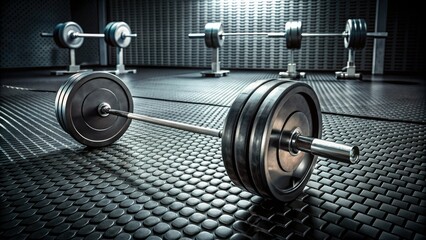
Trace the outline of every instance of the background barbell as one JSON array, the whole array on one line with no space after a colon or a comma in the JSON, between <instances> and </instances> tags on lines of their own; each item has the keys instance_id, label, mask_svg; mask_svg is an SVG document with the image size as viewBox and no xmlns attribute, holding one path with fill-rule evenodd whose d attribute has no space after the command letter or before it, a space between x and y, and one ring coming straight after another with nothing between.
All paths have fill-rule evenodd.
<instances>
[{"instance_id":1,"label":"background barbell","mask_svg":"<svg viewBox=\"0 0 426 240\"><path fill-rule=\"evenodd\" d=\"M53 33L39 33L43 37L52 37L57 45L62 48L66 48L75 49L81 47L84 41L84 38L105 38L105 40L110 46L117 47L126 48L130 43L132 37L137 37L137 34L132 34L130 28L127 23L123 22L112 22L108 23L104 29L104 33L84 33L80 25L74 22L68 21L70 22L60 23L55 27Z\"/></svg>"},{"instance_id":2,"label":"background barbell","mask_svg":"<svg viewBox=\"0 0 426 240\"><path fill-rule=\"evenodd\" d=\"M360 49L364 48L366 39L367 37L380 38L388 37L386 32L367 32L367 25L365 19L348 19L346 25L345 30L341 33L306 33L302 32L302 25L301 21L290 21L285 24L285 32L254 32L228 33L224 32L222 24L218 22L216 23L207 23L205 26L205 33L192 33L188 34L188 38L204 38L207 47L212 48L218 48L222 47L225 36L240 36L244 35L253 36L264 36L274 38L286 38L286 44L288 49L299 49L301 46L302 37L344 37L345 48Z\"/></svg>"},{"instance_id":3,"label":"background barbell","mask_svg":"<svg viewBox=\"0 0 426 240\"><path fill-rule=\"evenodd\" d=\"M58 121L63 129L79 142L90 147L102 147L114 143L127 131L132 119L222 138L222 158L229 177L235 184L255 194L284 201L291 201L302 192L316 163L317 155L349 163L358 162L359 152L358 147L329 142L321 139L321 113L318 99L312 88L304 83L272 79L256 81L245 88L237 97L230 108L222 130L202 127L133 113L133 99L126 85L116 76L103 72L94 73L79 73L72 76L60 87L55 100L55 110Z\"/></svg>"}]
</instances>

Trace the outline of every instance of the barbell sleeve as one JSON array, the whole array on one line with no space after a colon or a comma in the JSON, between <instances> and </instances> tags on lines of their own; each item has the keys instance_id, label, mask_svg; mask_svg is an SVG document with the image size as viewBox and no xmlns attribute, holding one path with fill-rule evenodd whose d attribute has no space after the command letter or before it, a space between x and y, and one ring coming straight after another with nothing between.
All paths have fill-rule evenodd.
<instances>
[{"instance_id":1,"label":"barbell sleeve","mask_svg":"<svg viewBox=\"0 0 426 240\"><path fill-rule=\"evenodd\" d=\"M385 38L389 35L388 34L387 32L369 32L368 31L367 36L375 38Z\"/></svg>"},{"instance_id":2,"label":"barbell sleeve","mask_svg":"<svg viewBox=\"0 0 426 240\"><path fill-rule=\"evenodd\" d=\"M224 36L254 36L258 35L262 36L266 36L269 34L265 32L241 32L239 33L223 33L219 35Z\"/></svg>"},{"instance_id":3,"label":"barbell sleeve","mask_svg":"<svg viewBox=\"0 0 426 240\"><path fill-rule=\"evenodd\" d=\"M124 34L123 32L122 37L122 38L131 37L137 37L137 34L134 33L130 34Z\"/></svg>"},{"instance_id":4,"label":"barbell sleeve","mask_svg":"<svg viewBox=\"0 0 426 240\"><path fill-rule=\"evenodd\" d=\"M356 163L359 158L359 148L356 146L349 146L320 139L307 137L300 134L284 133L283 136L290 136L283 141L285 142L280 144L280 148L285 150L294 152L297 151L301 151L328 158L351 164ZM131 119L138 120L150 123L174 128L201 134L222 138L222 130L197 126L193 125L144 115L132 113L114 109L111 109L110 105L106 103L102 103L98 108L99 114L104 117L110 114Z\"/></svg>"},{"instance_id":5,"label":"barbell sleeve","mask_svg":"<svg viewBox=\"0 0 426 240\"><path fill-rule=\"evenodd\" d=\"M192 33L188 34L188 37L191 38L204 38L205 36L205 34L203 33Z\"/></svg>"},{"instance_id":6,"label":"barbell sleeve","mask_svg":"<svg viewBox=\"0 0 426 240\"><path fill-rule=\"evenodd\" d=\"M41 32L40 35L42 37L53 37L53 33L49 33Z\"/></svg>"},{"instance_id":7,"label":"barbell sleeve","mask_svg":"<svg viewBox=\"0 0 426 240\"><path fill-rule=\"evenodd\" d=\"M302 135L298 135L295 137L295 141L292 141L292 148L305 152L308 152L314 155L336 160L346 163L351 164L357 163L359 159L359 148L356 146L348 146L344 144L341 144L320 139L308 137Z\"/></svg>"},{"instance_id":8,"label":"barbell sleeve","mask_svg":"<svg viewBox=\"0 0 426 240\"><path fill-rule=\"evenodd\" d=\"M273 38L275 37L276 38L285 37L285 33L278 32L274 33L260 32L243 32L241 33L223 33L219 35L222 36L265 36ZM187 35L190 38L204 38L206 34L202 33L191 33Z\"/></svg>"},{"instance_id":9,"label":"barbell sleeve","mask_svg":"<svg viewBox=\"0 0 426 240\"><path fill-rule=\"evenodd\" d=\"M347 35L348 34L342 33L302 33L302 36L305 37L340 37L344 36L343 37Z\"/></svg>"},{"instance_id":10,"label":"barbell sleeve","mask_svg":"<svg viewBox=\"0 0 426 240\"><path fill-rule=\"evenodd\" d=\"M285 32L278 32L276 33L268 33L267 37L274 38L282 38L286 36Z\"/></svg>"},{"instance_id":11,"label":"barbell sleeve","mask_svg":"<svg viewBox=\"0 0 426 240\"><path fill-rule=\"evenodd\" d=\"M84 33L73 32L72 31L71 36L75 38L81 37L86 38L104 38L105 36L104 34L100 33Z\"/></svg>"}]
</instances>

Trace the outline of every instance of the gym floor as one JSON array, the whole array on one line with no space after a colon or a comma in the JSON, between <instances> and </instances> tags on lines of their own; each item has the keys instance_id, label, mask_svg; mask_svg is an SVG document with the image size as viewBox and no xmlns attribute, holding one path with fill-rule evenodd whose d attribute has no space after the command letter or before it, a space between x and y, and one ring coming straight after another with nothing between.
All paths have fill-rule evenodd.
<instances>
[{"instance_id":1,"label":"gym floor","mask_svg":"<svg viewBox=\"0 0 426 240\"><path fill-rule=\"evenodd\" d=\"M319 239L341 238L348 239L426 239L426 161L425 152L426 118L426 87L424 79L405 76L366 77L362 80L336 80L331 73L308 73L306 79L301 80L313 87L320 99L323 116L323 139L360 146L361 152L360 163L348 165L320 157L304 192L295 201L284 203L261 198L234 186L227 175L221 159L221 140L217 138L135 121L121 139L111 146L99 149L88 149L76 142L62 130L55 117L54 109L55 93L68 76L50 76L47 70L2 72L0 94L0 235L2 239L43 238L133 239L180 239L184 238L209 239L288 239L310 238ZM230 76L219 78L200 78L199 69L139 68L137 74L120 75L133 94L136 112L152 116L220 129L232 102L244 87L258 79L278 78L277 71L252 71L232 70Z\"/></svg>"}]
</instances>

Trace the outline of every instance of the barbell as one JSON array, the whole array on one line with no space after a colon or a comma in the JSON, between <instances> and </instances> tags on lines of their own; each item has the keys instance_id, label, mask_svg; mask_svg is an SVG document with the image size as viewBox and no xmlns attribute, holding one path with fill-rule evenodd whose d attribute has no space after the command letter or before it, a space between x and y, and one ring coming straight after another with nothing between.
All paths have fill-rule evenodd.
<instances>
[{"instance_id":1,"label":"barbell","mask_svg":"<svg viewBox=\"0 0 426 240\"><path fill-rule=\"evenodd\" d=\"M367 25L365 19L347 19L345 30L341 33L302 33L302 21L290 21L285 23L285 32L254 32L228 33L224 32L223 26L221 22L209 23L205 25L204 33L192 33L188 34L188 38L204 38L206 46L209 48L218 48L223 47L225 36L239 36L243 35L264 36L274 38L286 38L286 47L289 49L300 49L302 40L302 37L343 37L344 39L345 48L360 49L365 48L366 39L367 37L382 38L388 37L386 32L367 32Z\"/></svg>"},{"instance_id":2,"label":"barbell","mask_svg":"<svg viewBox=\"0 0 426 240\"><path fill-rule=\"evenodd\" d=\"M84 41L84 38L105 38L105 40L110 46L124 48L129 46L132 37L137 37L137 34L132 34L130 28L127 23L123 22L112 22L108 23L104 29L104 33L84 33L80 25L74 22L68 21L70 22L61 23L57 24L53 32L54 33L39 33L43 37L52 37L57 45L62 48L66 48L75 49L81 47Z\"/></svg>"},{"instance_id":3,"label":"barbell","mask_svg":"<svg viewBox=\"0 0 426 240\"><path fill-rule=\"evenodd\" d=\"M232 182L250 192L265 197L285 201L292 201L302 192L314 168L318 156L334 159L346 163L356 163L359 158L359 147L349 146L320 139L322 122L319 101L313 89L305 83L272 79L256 81L247 86L237 97L230 108L222 130L209 128L133 113L133 100L128 87L116 76L102 71L92 73L79 73L72 76L60 87L55 100L55 110L57 119L62 128L76 140L89 147L102 147L114 143L127 131L132 119L206 135L222 138L222 156L225 168Z\"/></svg>"}]
</instances>

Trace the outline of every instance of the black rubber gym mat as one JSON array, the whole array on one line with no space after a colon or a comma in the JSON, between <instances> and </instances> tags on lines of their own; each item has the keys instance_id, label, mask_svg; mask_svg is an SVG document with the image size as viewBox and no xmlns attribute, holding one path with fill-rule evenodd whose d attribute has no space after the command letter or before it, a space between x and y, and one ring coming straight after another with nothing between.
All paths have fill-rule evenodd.
<instances>
[{"instance_id":1,"label":"black rubber gym mat","mask_svg":"<svg viewBox=\"0 0 426 240\"><path fill-rule=\"evenodd\" d=\"M124 136L112 146L94 150L87 149L77 144L61 130L53 112L55 93L47 93L23 91L2 88L0 106L1 129L0 194L0 238L5 239L38 238L48 239L53 238L128 239L132 237L136 239L178 239L182 238L211 239L215 238L234 239L254 238L261 239L335 238L354 239L378 238L389 239L426 239L426 188L425 125L372 120L328 114L323 114L323 138L361 146L361 161L357 164L349 166L330 160L320 159L303 194L293 202L286 204L260 198L233 186L226 174L221 158L221 141L217 138L134 121ZM223 107L135 98L136 112L212 127L220 128L228 109Z\"/></svg>"},{"instance_id":2,"label":"black rubber gym mat","mask_svg":"<svg viewBox=\"0 0 426 240\"><path fill-rule=\"evenodd\" d=\"M20 71L5 71L0 73L0 85L13 87L24 88L37 91L49 91L56 92L60 87L71 75L54 76L50 74L51 70L24 70ZM162 68L138 68L136 74L124 74L119 76L127 81L154 78L158 77L175 76L194 72L194 69L176 68L178 69ZM95 71L104 71L114 69L112 68L101 68L97 67L92 69ZM82 69L86 69L88 67L82 67ZM131 66L126 68L133 69Z\"/></svg>"},{"instance_id":3,"label":"black rubber gym mat","mask_svg":"<svg viewBox=\"0 0 426 240\"><path fill-rule=\"evenodd\" d=\"M330 113L336 113L346 115L352 115L385 120L392 120L419 123L426 123L426 86L423 82L399 81L370 81L348 80L336 80L333 74L327 74L311 73L304 79L299 80L307 83L313 87L319 97L322 111ZM275 78L279 77L275 72L267 71L256 71L252 72L242 71L233 71L229 76L220 78L201 78L198 73L184 74L176 76L161 77L138 81L126 82L132 90L132 95L140 97L176 101L202 103L211 105L230 106L235 98L244 87L256 80Z\"/></svg>"},{"instance_id":4,"label":"black rubber gym mat","mask_svg":"<svg viewBox=\"0 0 426 240\"><path fill-rule=\"evenodd\" d=\"M336 113L344 115L352 115L385 120L421 123L426 123L426 85L424 81L405 79L400 77L388 78L378 81L336 80L333 73L308 73L306 79L300 79L313 87L320 99L322 111L328 113ZM250 71L232 70L229 76L220 78L202 78L198 69L141 68L136 75L131 74L119 75L129 87L134 96L155 99L223 106L229 106L242 89L253 81L278 77L277 71ZM56 91L66 79L66 77L45 76L48 72L33 71L26 74L7 74L1 78L1 85L13 86L21 88L27 88L38 90ZM28 79L28 74L32 74L35 76ZM18 78L22 75L27 77Z\"/></svg>"},{"instance_id":5,"label":"black rubber gym mat","mask_svg":"<svg viewBox=\"0 0 426 240\"><path fill-rule=\"evenodd\" d=\"M230 106L237 95L241 92L244 87L257 80L265 79L278 78L278 73L270 71L243 71L239 70L231 71L231 74L225 77L217 78L209 78L201 77L199 70L194 70L195 72L188 74L183 74L176 76L160 77L148 79L143 79L140 81L126 81L133 95L138 97L158 99L163 99L173 101L196 103L200 103L209 105Z\"/></svg>"},{"instance_id":6,"label":"black rubber gym mat","mask_svg":"<svg viewBox=\"0 0 426 240\"><path fill-rule=\"evenodd\" d=\"M330 74L312 74L304 81L313 87L320 99L322 112L326 112L368 117L389 120L393 120L422 123L426 123L426 86L424 82L379 81L373 82L369 81L347 80L333 80Z\"/></svg>"}]
</instances>

